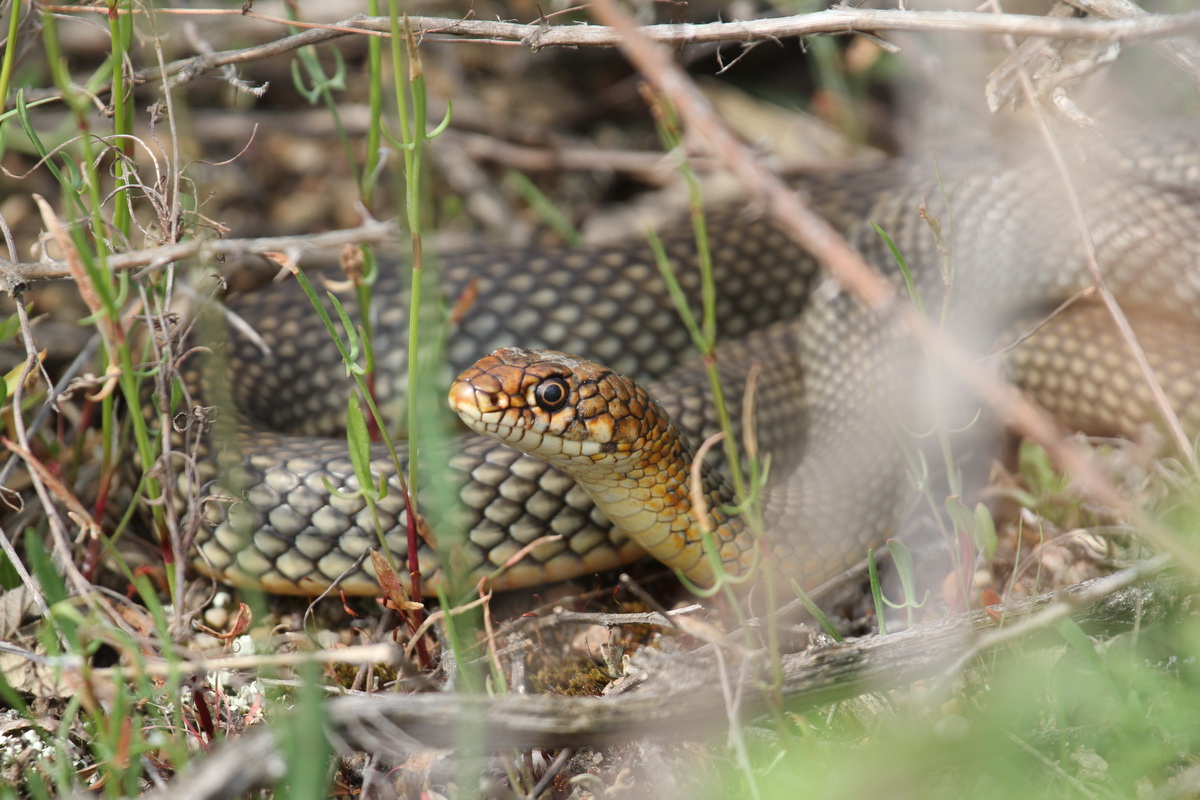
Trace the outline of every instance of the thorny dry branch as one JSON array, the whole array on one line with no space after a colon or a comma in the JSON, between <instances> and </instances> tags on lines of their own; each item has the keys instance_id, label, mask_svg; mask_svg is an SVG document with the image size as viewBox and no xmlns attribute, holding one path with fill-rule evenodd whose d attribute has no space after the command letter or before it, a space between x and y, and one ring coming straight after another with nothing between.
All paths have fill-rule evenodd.
<instances>
[{"instance_id":1,"label":"thorny dry branch","mask_svg":"<svg viewBox=\"0 0 1200 800\"><path fill-rule=\"evenodd\" d=\"M1168 38L1200 29L1200 11L1171 15L1144 16L1119 19L1083 19L972 12L936 12L838 7L820 12L776 18L727 22L649 25L638 29L647 39L676 46L714 42L753 43L820 34L876 33L885 31L998 34L1107 42L1134 42ZM549 47L611 47L620 45L623 33L610 27L587 25L550 25L544 20L532 23L413 16L407 19L412 31L424 41L441 41L505 43L537 49ZM388 34L391 28L390 18L357 16L260 45L237 50L206 53L135 73L135 80L145 81L168 77L173 85L180 85L220 67L253 61L349 35L355 31ZM28 93L29 100L56 96L56 92ZM82 11L76 7L64 7L59 10Z\"/></svg>"}]
</instances>

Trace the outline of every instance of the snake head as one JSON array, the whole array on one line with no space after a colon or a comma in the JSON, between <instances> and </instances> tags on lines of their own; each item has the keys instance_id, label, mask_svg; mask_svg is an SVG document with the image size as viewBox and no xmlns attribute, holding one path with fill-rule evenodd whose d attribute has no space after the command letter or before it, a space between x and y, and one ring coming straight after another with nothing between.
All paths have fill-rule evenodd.
<instances>
[{"instance_id":1,"label":"snake head","mask_svg":"<svg viewBox=\"0 0 1200 800\"><path fill-rule=\"evenodd\" d=\"M571 462L583 463L618 460L641 447L667 423L656 403L634 382L597 363L558 351L502 348L479 360L456 379L449 392L449 405L474 430L567 469Z\"/></svg>"},{"instance_id":2,"label":"snake head","mask_svg":"<svg viewBox=\"0 0 1200 800\"><path fill-rule=\"evenodd\" d=\"M456 379L449 392L449 404L473 430L547 462L574 478L615 526L652 555L704 586L713 583L712 560L705 554L690 491L690 468L695 454L658 404L637 383L599 364L556 351L502 348L479 360ZM706 468L698 488L706 498L720 558L735 575L745 572L754 558L749 536L741 535L741 519L730 520L718 507L732 491L714 470Z\"/></svg>"}]
</instances>

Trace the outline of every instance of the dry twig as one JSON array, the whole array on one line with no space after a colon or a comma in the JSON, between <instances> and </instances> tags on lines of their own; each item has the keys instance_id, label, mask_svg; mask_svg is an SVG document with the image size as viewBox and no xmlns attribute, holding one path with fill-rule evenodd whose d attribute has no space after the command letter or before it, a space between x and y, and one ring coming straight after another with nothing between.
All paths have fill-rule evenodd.
<instances>
[{"instance_id":1,"label":"dry twig","mask_svg":"<svg viewBox=\"0 0 1200 800\"><path fill-rule=\"evenodd\" d=\"M369 220L359 227L314 234L246 239L189 239L182 242L107 256L107 266L114 271L123 271L145 266L158 268L180 260L192 258L202 261L226 257L283 252L300 252L332 249L345 244L376 244L396 241L397 229L394 221ZM52 260L17 263L0 257L0 291L11 293L15 288L39 281L71 277L66 261Z\"/></svg>"},{"instance_id":2,"label":"dry twig","mask_svg":"<svg viewBox=\"0 0 1200 800\"><path fill-rule=\"evenodd\" d=\"M822 34L846 35L858 32L909 31L941 33L964 32L1109 42L1133 42L1175 37L1200 28L1200 11L1112 20L1063 18L1014 14L996 15L984 12L936 12L839 7L820 12L767 19L711 23L651 25L638 29L645 38L675 47L710 42L776 42L781 39ZM533 23L414 16L407 19L412 31L423 41L480 42L517 45L536 50L548 47L620 47L624 34L616 28L590 25L549 25L544 19ZM137 82L165 78L173 85L180 85L219 68L270 57L358 32L387 35L391 28L390 18L357 16L342 21L321 25L268 43L231 51L209 52L136 73ZM103 13L105 8L68 6L45 9L76 13ZM30 101L58 95L54 92L27 93Z\"/></svg>"}]
</instances>

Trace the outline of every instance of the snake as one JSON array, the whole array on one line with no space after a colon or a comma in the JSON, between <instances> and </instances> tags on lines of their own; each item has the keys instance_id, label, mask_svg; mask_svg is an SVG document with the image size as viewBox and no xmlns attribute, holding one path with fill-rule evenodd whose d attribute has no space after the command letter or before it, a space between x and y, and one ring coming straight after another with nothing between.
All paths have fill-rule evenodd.
<instances>
[{"instance_id":1,"label":"snake","mask_svg":"<svg viewBox=\"0 0 1200 800\"><path fill-rule=\"evenodd\" d=\"M444 364L422 373L422 383L451 387L451 404L473 430L430 438L420 451L423 479L415 501L427 518L415 554L427 586L487 577L495 589L533 586L619 567L651 553L702 583L713 577L686 484L696 444L719 427L708 379L643 231L622 241L577 247L480 246L440 255L438 292L449 302L473 296L450 321ZM751 201L706 209L719 346L714 359L737 420L751 363L761 364L754 403L756 443L771 459L764 514L772 562L807 587L846 570L896 529L909 487L897 434L923 406L919 397L927 363L895 314L878 314L838 286ZM389 491L373 504L362 497L345 438L338 434L350 391L334 342L293 280L226 300L228 311L249 324L218 331L213 346L183 361L185 395L193 402L221 398L221 422L202 435L200 467L179 492L200 500L193 564L223 583L312 596L334 585L350 595L380 593L369 550L387 550L402 570L408 556L407 507L393 460L380 444L370 450L371 472ZM895 286L941 308L945 333L982 352L1010 319L1052 308L1092 284L1087 252L1062 178L1039 140L1016 136L1009 142L817 168L788 176L795 189ZM1122 302L1154 322L1170 319L1166 343L1192 339L1200 310L1200 123L1187 119L1085 138L1067 148L1066 164L1106 281ZM1023 385L1040 387L1059 415L1123 429L1152 416L1118 343L1099 351L1104 315L1080 311L1054 331L1024 343L1012 369ZM381 269L369 314L376 360L373 386L381 407L401 405L407 395L407 270ZM733 512L719 450L700 471L719 559L735 575L762 555ZM693 224L684 219L657 232L687 304L701 307L702 279ZM617 429L651 443L634 474L649 488L640 495L614 492L611 462ZM1190 426L1197 424L1188 352L1155 362L1160 381ZM565 446L559 434L584 419L602 419L600 439ZM548 450L584 454L590 465L581 469L546 460ZM559 420L513 424L509 415L550 409ZM673 476L666 483L644 472L647 457ZM397 451L403 468L412 453L402 442ZM347 301L351 324L364 321Z\"/></svg>"}]
</instances>

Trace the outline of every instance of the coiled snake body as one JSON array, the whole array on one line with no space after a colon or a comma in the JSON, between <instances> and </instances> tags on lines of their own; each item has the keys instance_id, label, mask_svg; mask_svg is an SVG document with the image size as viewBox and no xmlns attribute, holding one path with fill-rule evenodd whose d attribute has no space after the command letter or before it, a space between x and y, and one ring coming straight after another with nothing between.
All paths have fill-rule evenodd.
<instances>
[{"instance_id":1,"label":"coiled snake body","mask_svg":"<svg viewBox=\"0 0 1200 800\"><path fill-rule=\"evenodd\" d=\"M878 317L822 279L812 260L770 225L743 208L714 209L709 217L718 293L717 318L724 344L718 359L731 398L739 398L749 362L759 360L758 439L773 458L771 508L779 564L808 585L852 565L894 525L904 478L891 426L913 406L920 363L895 321ZM190 388L219 396L230 394L241 412L235 435L216 438L210 448L220 475L202 490L223 502L208 504L210 520L198 536L196 564L223 581L285 593L316 594L335 580L348 592L378 592L369 561L351 569L365 548L380 547L374 519L363 500L328 490L358 488L343 440L326 436L344 412L346 396L337 352L299 290L287 283L229 302L261 335L267 347L234 332L229 336L230 387L220 371L187 364ZM948 325L953 334L986 343L1001 323L1018 313L1052 306L1090 283L1084 251L1059 179L1034 140L995 152L974 150L798 176L797 187L874 265L902 284L893 256L869 222L883 227L903 253L919 290L931 304L942 302L944 264L954 266ZM481 249L442 257L446 297L457 297L474 279L479 297L451 331L445 382L495 347L513 345L577 352L639 379L660 375L649 390L692 437L714 429L706 383L689 361L692 347L641 234L623 244L576 250ZM428 492L419 498L436 531L465 530L461 544L438 538L456 569L470 575L490 574L533 540L557 533L495 579L497 588L528 585L618 566L644 552L600 512L585 491L546 463L480 436L462 435L448 453L430 452ZM1189 332L1200 304L1200 124L1189 120L1091 142L1072 170L1106 279L1124 301L1178 317ZM1096 380L1069 394L1058 409L1068 416L1141 415L1106 380L1121 367L1093 362L1069 340L1046 343L1023 367L1027 383L1080 366ZM375 342L378 398L385 403L403 395L407 298L397 277L385 276L376 291ZM691 227L663 231L663 239L692 304L700 294ZM393 479L392 490L377 508L386 543L401 565L407 549L403 499ZM425 581L443 578L437 552L424 543L419 555ZM945 255L918 210L923 204L943 226ZM1172 398L1185 411L1198 405L1186 384ZM373 450L373 470L391 476L391 461ZM743 558L744 546L727 550L731 563Z\"/></svg>"}]
</instances>

